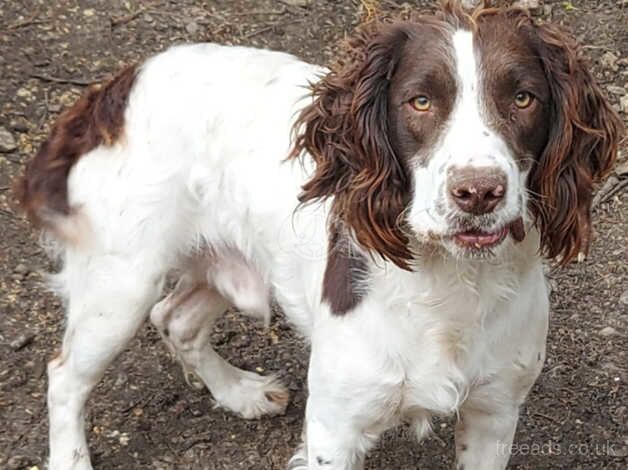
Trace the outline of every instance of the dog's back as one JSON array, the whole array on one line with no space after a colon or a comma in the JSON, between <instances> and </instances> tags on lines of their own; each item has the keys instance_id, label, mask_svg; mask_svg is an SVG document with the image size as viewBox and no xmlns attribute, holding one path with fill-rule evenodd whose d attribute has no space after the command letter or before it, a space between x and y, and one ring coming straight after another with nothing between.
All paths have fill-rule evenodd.
<instances>
[{"instance_id":1,"label":"dog's back","mask_svg":"<svg viewBox=\"0 0 628 470\"><path fill-rule=\"evenodd\" d=\"M22 205L32 220L48 229L64 242L75 245L91 244L95 235L103 244L122 237L117 234L107 237L108 231L130 225L125 217L146 219L152 207L159 207L156 215L160 225L179 223L175 220L168 221L164 208L196 210L207 198L205 191L224 186L224 179L237 174L241 189L246 191L247 178L265 179L269 184L274 177L273 171L289 152L290 128L300 98L308 95L307 86L322 70L304 63L287 54L241 47L228 47L211 44L177 46L152 58L139 67L128 67L106 84L91 89L72 107L62 115L35 157L27 166L24 178L18 183L18 195ZM144 201L135 213L129 201ZM216 169L225 169L224 174L217 173ZM273 193L281 189L273 184Z\"/></svg>"}]
</instances>

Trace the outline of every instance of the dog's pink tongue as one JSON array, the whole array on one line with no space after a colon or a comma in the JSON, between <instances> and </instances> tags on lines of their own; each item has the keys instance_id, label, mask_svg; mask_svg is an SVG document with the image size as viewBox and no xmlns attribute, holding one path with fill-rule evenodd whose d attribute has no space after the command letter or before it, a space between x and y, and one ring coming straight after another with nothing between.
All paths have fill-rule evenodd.
<instances>
[{"instance_id":1,"label":"dog's pink tongue","mask_svg":"<svg viewBox=\"0 0 628 470\"><path fill-rule=\"evenodd\" d=\"M483 246L492 245L498 242L503 235L503 232L490 233L486 233L470 231L456 234L457 239L464 244L479 247Z\"/></svg>"}]
</instances>

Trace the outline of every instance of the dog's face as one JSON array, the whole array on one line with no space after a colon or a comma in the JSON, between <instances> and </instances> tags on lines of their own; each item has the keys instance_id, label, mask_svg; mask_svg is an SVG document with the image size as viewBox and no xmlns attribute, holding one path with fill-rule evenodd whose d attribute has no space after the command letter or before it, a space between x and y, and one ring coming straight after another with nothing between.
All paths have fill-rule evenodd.
<instances>
[{"instance_id":1,"label":"dog's face","mask_svg":"<svg viewBox=\"0 0 628 470\"><path fill-rule=\"evenodd\" d=\"M300 117L305 129L295 148L308 150L316 162L316 173L304 187L303 200L334 196L332 216L349 226L360 244L407 268L413 246L436 243L457 257L484 258L499 256L507 239L522 241L529 219L540 229L543 253L566 262L587 246L592 183L611 169L622 124L603 97L569 39L551 26L538 26L519 10L480 10L473 16L447 8L442 16L392 24L365 32L351 45L351 60L317 84L314 102Z\"/></svg>"},{"instance_id":2,"label":"dog's face","mask_svg":"<svg viewBox=\"0 0 628 470\"><path fill-rule=\"evenodd\" d=\"M403 161L413 180L413 189L406 218L413 235L421 240L439 243L454 255L482 257L498 254L503 243L509 236L519 241L523 235L523 219L527 217L526 179L530 167L547 143L550 117L550 88L542 67L525 35L521 32L504 27L504 22L488 21L480 24L475 32L454 29L441 23L413 25L409 30L399 61L391 80L388 100L391 138L396 155Z\"/></svg>"}]
</instances>

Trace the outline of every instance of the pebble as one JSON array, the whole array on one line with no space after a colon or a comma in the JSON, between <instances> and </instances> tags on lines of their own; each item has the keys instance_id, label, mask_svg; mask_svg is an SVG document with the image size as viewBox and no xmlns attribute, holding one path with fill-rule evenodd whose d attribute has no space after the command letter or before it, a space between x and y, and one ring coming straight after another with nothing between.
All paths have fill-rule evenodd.
<instances>
[{"instance_id":1,"label":"pebble","mask_svg":"<svg viewBox=\"0 0 628 470\"><path fill-rule=\"evenodd\" d=\"M605 88L607 88L608 92L617 95L622 95L626 94L626 89L620 86L613 85L609 85Z\"/></svg>"},{"instance_id":2,"label":"pebble","mask_svg":"<svg viewBox=\"0 0 628 470\"><path fill-rule=\"evenodd\" d=\"M15 455L10 458L7 462L7 468L10 470L14 470L21 469L25 467L28 467L31 462L29 458L25 456L21 455Z\"/></svg>"},{"instance_id":3,"label":"pebble","mask_svg":"<svg viewBox=\"0 0 628 470\"><path fill-rule=\"evenodd\" d=\"M123 386L127 384L128 382L128 376L126 373L122 372L117 375L114 385L114 388L118 388Z\"/></svg>"},{"instance_id":4,"label":"pebble","mask_svg":"<svg viewBox=\"0 0 628 470\"><path fill-rule=\"evenodd\" d=\"M610 456L618 458L624 458L628 456L628 446L609 446L608 453Z\"/></svg>"},{"instance_id":5,"label":"pebble","mask_svg":"<svg viewBox=\"0 0 628 470\"><path fill-rule=\"evenodd\" d=\"M242 347L246 347L250 345L251 343L251 338L246 335L242 335L237 338L231 343L234 347L238 347L238 348Z\"/></svg>"},{"instance_id":6,"label":"pebble","mask_svg":"<svg viewBox=\"0 0 628 470\"><path fill-rule=\"evenodd\" d=\"M610 326L609 326L602 328L598 333L602 336L606 337L611 336L617 334L617 330L614 328Z\"/></svg>"},{"instance_id":7,"label":"pebble","mask_svg":"<svg viewBox=\"0 0 628 470\"><path fill-rule=\"evenodd\" d=\"M198 32L199 28L198 24L194 21L190 21L192 22L187 23L185 27L186 31L190 34L194 34Z\"/></svg>"},{"instance_id":8,"label":"pebble","mask_svg":"<svg viewBox=\"0 0 628 470\"><path fill-rule=\"evenodd\" d=\"M628 305L628 290L626 290L621 294L620 298L620 302L624 304L624 305Z\"/></svg>"},{"instance_id":9,"label":"pebble","mask_svg":"<svg viewBox=\"0 0 628 470\"><path fill-rule=\"evenodd\" d=\"M620 100L620 108L622 112L628 114L628 94L625 94Z\"/></svg>"},{"instance_id":10,"label":"pebble","mask_svg":"<svg viewBox=\"0 0 628 470\"><path fill-rule=\"evenodd\" d=\"M600 64L602 68L614 71L618 71L618 63L617 65L618 57L611 52L605 52L600 59Z\"/></svg>"},{"instance_id":11,"label":"pebble","mask_svg":"<svg viewBox=\"0 0 628 470\"><path fill-rule=\"evenodd\" d=\"M17 265L16 265L14 269L14 272L23 274L27 274L29 271L28 267L25 265L21 263Z\"/></svg>"},{"instance_id":12,"label":"pebble","mask_svg":"<svg viewBox=\"0 0 628 470\"><path fill-rule=\"evenodd\" d=\"M16 95L21 98L28 98L31 96L31 92L26 88L21 88L17 90Z\"/></svg>"},{"instance_id":13,"label":"pebble","mask_svg":"<svg viewBox=\"0 0 628 470\"><path fill-rule=\"evenodd\" d=\"M601 365L601 369L604 370L612 372L617 372L623 370L615 364L611 362L606 362Z\"/></svg>"},{"instance_id":14,"label":"pebble","mask_svg":"<svg viewBox=\"0 0 628 470\"><path fill-rule=\"evenodd\" d=\"M27 124L23 122L19 121L15 121L11 123L11 128L15 131L21 133L23 133L28 132L29 128Z\"/></svg>"},{"instance_id":15,"label":"pebble","mask_svg":"<svg viewBox=\"0 0 628 470\"><path fill-rule=\"evenodd\" d=\"M0 152L8 153L14 151L17 147L16 141L11 133L4 127L0 127Z\"/></svg>"},{"instance_id":16,"label":"pebble","mask_svg":"<svg viewBox=\"0 0 628 470\"><path fill-rule=\"evenodd\" d=\"M530 10L534 10L539 8L539 0L517 0L513 5L513 6Z\"/></svg>"},{"instance_id":17,"label":"pebble","mask_svg":"<svg viewBox=\"0 0 628 470\"><path fill-rule=\"evenodd\" d=\"M16 338L10 342L9 347L14 351L18 351L22 349L31 343L35 339L35 334L31 332L21 334Z\"/></svg>"},{"instance_id":18,"label":"pebble","mask_svg":"<svg viewBox=\"0 0 628 470\"><path fill-rule=\"evenodd\" d=\"M309 6L312 2L312 0L280 0L281 2L290 6L301 7L305 7Z\"/></svg>"}]
</instances>

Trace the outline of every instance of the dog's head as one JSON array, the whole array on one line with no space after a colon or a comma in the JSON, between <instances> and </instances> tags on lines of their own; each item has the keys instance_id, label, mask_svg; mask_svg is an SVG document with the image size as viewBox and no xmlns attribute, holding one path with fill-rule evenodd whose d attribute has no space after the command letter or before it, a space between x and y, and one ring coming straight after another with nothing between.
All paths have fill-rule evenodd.
<instances>
[{"instance_id":1,"label":"dog's head","mask_svg":"<svg viewBox=\"0 0 628 470\"><path fill-rule=\"evenodd\" d=\"M303 188L302 202L333 196L331 218L347 226L361 245L407 269L411 263L413 245L437 243L453 255L476 258L499 256L505 244L522 240L530 220L540 231L542 253L565 263L587 247L590 236L590 209L593 183L611 170L623 124L601 93L571 38L552 25L538 25L522 10L480 9L469 15L447 1L441 14L412 21L365 25L349 43L347 58L314 86L314 101L304 109L295 127L299 132L293 154L309 153L315 162L315 172Z\"/></svg>"}]
</instances>

